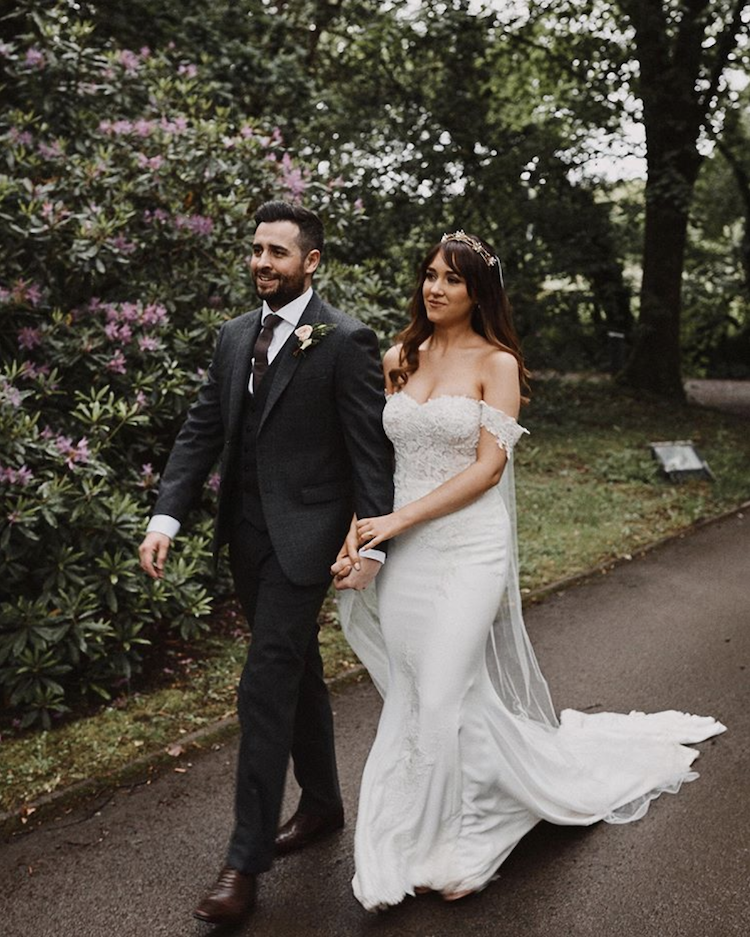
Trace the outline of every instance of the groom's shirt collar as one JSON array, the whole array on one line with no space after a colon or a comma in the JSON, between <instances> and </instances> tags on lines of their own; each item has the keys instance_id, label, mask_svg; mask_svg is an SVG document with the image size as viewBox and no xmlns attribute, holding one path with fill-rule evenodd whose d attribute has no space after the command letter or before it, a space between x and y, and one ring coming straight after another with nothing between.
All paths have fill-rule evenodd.
<instances>
[{"instance_id":1,"label":"groom's shirt collar","mask_svg":"<svg viewBox=\"0 0 750 937\"><path fill-rule=\"evenodd\" d=\"M302 294L275 312L293 328L296 328L303 313L313 295L313 290L311 286ZM272 311L264 299L262 310L262 322Z\"/></svg>"}]
</instances>

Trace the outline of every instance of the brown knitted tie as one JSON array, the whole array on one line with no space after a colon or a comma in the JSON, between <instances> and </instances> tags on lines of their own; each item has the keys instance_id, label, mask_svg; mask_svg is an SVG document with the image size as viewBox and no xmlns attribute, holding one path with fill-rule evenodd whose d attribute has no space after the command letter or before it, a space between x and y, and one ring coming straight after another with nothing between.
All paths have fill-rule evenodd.
<instances>
[{"instance_id":1,"label":"brown knitted tie","mask_svg":"<svg viewBox=\"0 0 750 937\"><path fill-rule=\"evenodd\" d=\"M253 352L254 361L253 366L253 393L257 393L261 381L268 367L268 351L273 335L273 331L278 324L283 321L282 317L272 313L266 316L262 323L262 327L256 340Z\"/></svg>"}]
</instances>

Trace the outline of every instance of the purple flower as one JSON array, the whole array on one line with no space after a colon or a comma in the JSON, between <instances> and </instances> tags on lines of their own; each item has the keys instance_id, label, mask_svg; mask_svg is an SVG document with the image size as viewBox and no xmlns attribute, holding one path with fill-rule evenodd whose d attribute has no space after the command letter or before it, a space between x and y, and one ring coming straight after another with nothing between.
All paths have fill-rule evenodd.
<instances>
[{"instance_id":1,"label":"purple flower","mask_svg":"<svg viewBox=\"0 0 750 937\"><path fill-rule=\"evenodd\" d=\"M35 379L39 377L50 373L50 365L45 363L37 365L33 362L27 360L22 363L20 374L27 379Z\"/></svg>"},{"instance_id":2,"label":"purple flower","mask_svg":"<svg viewBox=\"0 0 750 937\"><path fill-rule=\"evenodd\" d=\"M187 131L188 123L187 118L180 116L170 120L162 118L161 122L161 127L164 132L169 134L180 135Z\"/></svg>"},{"instance_id":3,"label":"purple flower","mask_svg":"<svg viewBox=\"0 0 750 937\"><path fill-rule=\"evenodd\" d=\"M139 483L139 486L145 489L152 488L158 479L158 473L154 473L152 465L148 463L142 465L141 472L141 479Z\"/></svg>"},{"instance_id":4,"label":"purple flower","mask_svg":"<svg viewBox=\"0 0 750 937\"><path fill-rule=\"evenodd\" d=\"M43 158L52 160L64 156L64 152L59 141L54 141L51 145L44 143L38 143L37 150Z\"/></svg>"},{"instance_id":5,"label":"purple flower","mask_svg":"<svg viewBox=\"0 0 750 937\"><path fill-rule=\"evenodd\" d=\"M21 514L17 511L11 511L7 516L7 520L10 525L17 524L21 519ZM20 721L19 724L20 727Z\"/></svg>"},{"instance_id":6,"label":"purple flower","mask_svg":"<svg viewBox=\"0 0 750 937\"><path fill-rule=\"evenodd\" d=\"M128 240L124 235L119 235L109 241L109 244L122 254L128 255L133 253L137 247L136 243Z\"/></svg>"},{"instance_id":7,"label":"purple flower","mask_svg":"<svg viewBox=\"0 0 750 937\"><path fill-rule=\"evenodd\" d=\"M139 337L138 343L139 347L142 352L152 352L158 350L160 347L160 342L155 338L148 336Z\"/></svg>"},{"instance_id":8,"label":"purple flower","mask_svg":"<svg viewBox=\"0 0 750 937\"><path fill-rule=\"evenodd\" d=\"M64 458L65 464L72 470L77 463L85 464L90 460L90 451L88 441L86 437L82 437L77 444L73 444L71 438L60 434L55 438L54 442L58 451Z\"/></svg>"},{"instance_id":9,"label":"purple flower","mask_svg":"<svg viewBox=\"0 0 750 937\"><path fill-rule=\"evenodd\" d=\"M111 124L111 132L116 135L125 135L131 133L133 130L133 122L122 119L116 121Z\"/></svg>"},{"instance_id":10,"label":"purple flower","mask_svg":"<svg viewBox=\"0 0 750 937\"><path fill-rule=\"evenodd\" d=\"M143 118L137 121L132 127L133 132L138 136L143 137L149 137L157 127L156 121Z\"/></svg>"},{"instance_id":11,"label":"purple flower","mask_svg":"<svg viewBox=\"0 0 750 937\"><path fill-rule=\"evenodd\" d=\"M121 350L118 350L112 357L107 364L106 367L111 373L120 374L125 374L127 370L125 358Z\"/></svg>"},{"instance_id":12,"label":"purple flower","mask_svg":"<svg viewBox=\"0 0 750 937\"><path fill-rule=\"evenodd\" d=\"M18 330L18 344L20 348L31 350L41 344L41 332L40 328L24 327Z\"/></svg>"},{"instance_id":13,"label":"purple flower","mask_svg":"<svg viewBox=\"0 0 750 937\"><path fill-rule=\"evenodd\" d=\"M140 311L137 304L128 302L125 302L120 305L119 317L122 321L129 322L134 322L138 321L140 315Z\"/></svg>"},{"instance_id":14,"label":"purple flower","mask_svg":"<svg viewBox=\"0 0 750 937\"><path fill-rule=\"evenodd\" d=\"M26 130L19 130L14 127L10 129L9 133L10 143L26 146L30 146L32 144L33 140L32 134Z\"/></svg>"},{"instance_id":15,"label":"purple flower","mask_svg":"<svg viewBox=\"0 0 750 937\"><path fill-rule=\"evenodd\" d=\"M200 215L178 215L175 219L175 226L179 229L186 229L195 234L201 236L208 236L212 233L214 225L213 219L209 217Z\"/></svg>"},{"instance_id":16,"label":"purple flower","mask_svg":"<svg viewBox=\"0 0 750 937\"><path fill-rule=\"evenodd\" d=\"M139 408L143 408L148 402L148 399L143 391L139 390L136 395L135 400L136 403Z\"/></svg>"},{"instance_id":17,"label":"purple flower","mask_svg":"<svg viewBox=\"0 0 750 937\"><path fill-rule=\"evenodd\" d=\"M21 405L22 401L22 397L20 391L12 384L4 378L0 378L0 400L5 402L15 409Z\"/></svg>"},{"instance_id":18,"label":"purple flower","mask_svg":"<svg viewBox=\"0 0 750 937\"><path fill-rule=\"evenodd\" d=\"M218 492L221 482L221 477L220 473L216 472L217 473L212 473L207 482L207 486L214 492Z\"/></svg>"},{"instance_id":19,"label":"purple flower","mask_svg":"<svg viewBox=\"0 0 750 937\"><path fill-rule=\"evenodd\" d=\"M168 316L166 308L162 305L158 304L149 304L142 311L140 319L141 323L145 326L159 325L166 323Z\"/></svg>"},{"instance_id":20,"label":"purple flower","mask_svg":"<svg viewBox=\"0 0 750 937\"><path fill-rule=\"evenodd\" d=\"M0 481L9 484L18 484L25 488L34 478L32 471L24 464L18 469L14 469L10 467L4 467L0 466Z\"/></svg>"},{"instance_id":21,"label":"purple flower","mask_svg":"<svg viewBox=\"0 0 750 937\"><path fill-rule=\"evenodd\" d=\"M198 71L196 64L181 64L178 68L178 74L184 76L188 78L193 78L197 77Z\"/></svg>"},{"instance_id":22,"label":"purple flower","mask_svg":"<svg viewBox=\"0 0 750 937\"><path fill-rule=\"evenodd\" d=\"M132 328L126 323L118 325L116 322L108 322L105 326L104 330L107 337L111 342L116 342L126 346L132 339Z\"/></svg>"},{"instance_id":23,"label":"purple flower","mask_svg":"<svg viewBox=\"0 0 750 937\"><path fill-rule=\"evenodd\" d=\"M156 171L161 168L164 161L163 157L160 154L149 158L145 153L137 153L137 160L139 168L150 169Z\"/></svg>"},{"instance_id":24,"label":"purple flower","mask_svg":"<svg viewBox=\"0 0 750 937\"><path fill-rule=\"evenodd\" d=\"M20 305L27 306L38 306L42 298L42 289L35 283L30 283L21 277L8 289L0 289L0 302L8 302L9 300Z\"/></svg>"},{"instance_id":25,"label":"purple flower","mask_svg":"<svg viewBox=\"0 0 750 937\"><path fill-rule=\"evenodd\" d=\"M117 55L117 60L127 73L134 74L140 69L140 60L138 54L130 50L125 49L119 51Z\"/></svg>"},{"instance_id":26,"label":"purple flower","mask_svg":"<svg viewBox=\"0 0 750 937\"><path fill-rule=\"evenodd\" d=\"M39 49L35 47L31 47L26 52L24 62L27 67L32 68L43 69L45 64L45 57L43 52Z\"/></svg>"},{"instance_id":27,"label":"purple flower","mask_svg":"<svg viewBox=\"0 0 750 937\"><path fill-rule=\"evenodd\" d=\"M33 283L28 285L24 284L25 288L25 300L33 307L37 307L41 299L41 290L39 286Z\"/></svg>"},{"instance_id":28,"label":"purple flower","mask_svg":"<svg viewBox=\"0 0 750 937\"><path fill-rule=\"evenodd\" d=\"M304 192L307 187L307 182L301 169L294 167L291 157L288 153L284 153L281 162L281 172L282 182L288 189L293 198L299 198Z\"/></svg>"},{"instance_id":29,"label":"purple flower","mask_svg":"<svg viewBox=\"0 0 750 937\"><path fill-rule=\"evenodd\" d=\"M144 210L143 220L148 223L155 222L165 222L169 220L169 214L164 209L158 208L152 211L150 210Z\"/></svg>"}]
</instances>

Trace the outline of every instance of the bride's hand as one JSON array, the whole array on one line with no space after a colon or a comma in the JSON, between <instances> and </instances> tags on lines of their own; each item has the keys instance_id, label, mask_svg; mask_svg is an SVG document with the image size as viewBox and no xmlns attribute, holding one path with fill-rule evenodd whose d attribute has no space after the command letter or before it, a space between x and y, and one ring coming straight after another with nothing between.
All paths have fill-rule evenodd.
<instances>
[{"instance_id":1,"label":"bride's hand","mask_svg":"<svg viewBox=\"0 0 750 937\"><path fill-rule=\"evenodd\" d=\"M358 520L356 525L359 547L361 549L372 549L402 532L406 527L396 512L386 515Z\"/></svg>"}]
</instances>

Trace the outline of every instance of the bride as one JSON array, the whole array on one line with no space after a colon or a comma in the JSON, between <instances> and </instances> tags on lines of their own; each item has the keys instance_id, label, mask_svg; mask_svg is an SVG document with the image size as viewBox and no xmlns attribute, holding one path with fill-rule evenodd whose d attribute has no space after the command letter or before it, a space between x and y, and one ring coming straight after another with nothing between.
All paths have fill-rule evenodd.
<instances>
[{"instance_id":1,"label":"bride","mask_svg":"<svg viewBox=\"0 0 750 937\"><path fill-rule=\"evenodd\" d=\"M518 583L512 452L525 430L517 422L526 375L497 256L483 239L458 231L444 236L423 261L408 326L383 360L388 399L382 420L395 449L395 502L392 514L356 520L333 569L340 589L357 560L357 551L389 542L388 558L374 586L364 591L341 591L340 606L345 633L385 699L377 734L363 773L355 840L354 894L367 910L396 905L408 895L434 889L451 901L485 888L518 841L541 819L560 824L622 823L641 818L652 799L698 776L689 767L699 752L684 745L725 731L717 721L672 711L649 715L562 711L559 723L523 624Z\"/></svg>"}]
</instances>

